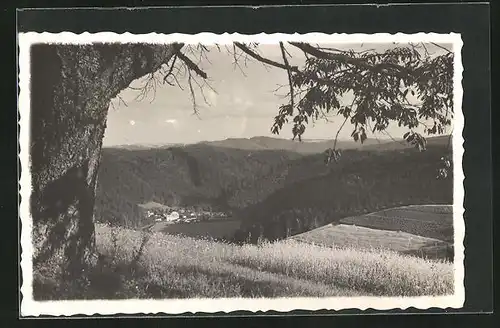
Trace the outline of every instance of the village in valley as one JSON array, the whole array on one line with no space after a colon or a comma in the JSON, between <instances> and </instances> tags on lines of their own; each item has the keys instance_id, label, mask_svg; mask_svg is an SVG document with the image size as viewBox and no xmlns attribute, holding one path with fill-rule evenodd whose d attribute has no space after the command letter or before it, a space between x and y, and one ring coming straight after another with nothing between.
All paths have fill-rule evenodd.
<instances>
[{"instance_id":1,"label":"village in valley","mask_svg":"<svg viewBox=\"0 0 500 328\"><path fill-rule=\"evenodd\" d=\"M229 218L229 214L222 212L214 212L174 206L169 206L154 202L149 202L147 203L137 205L141 210L143 216L146 221L152 222L179 223L192 223L217 219L225 219Z\"/></svg>"}]
</instances>

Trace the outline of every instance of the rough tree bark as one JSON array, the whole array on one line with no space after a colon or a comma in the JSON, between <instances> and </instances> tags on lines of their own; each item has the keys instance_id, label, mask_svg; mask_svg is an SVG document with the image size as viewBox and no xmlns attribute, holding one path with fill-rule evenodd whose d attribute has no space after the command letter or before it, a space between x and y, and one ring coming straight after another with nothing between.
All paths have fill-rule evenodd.
<instances>
[{"instance_id":1,"label":"rough tree bark","mask_svg":"<svg viewBox=\"0 0 500 328\"><path fill-rule=\"evenodd\" d=\"M181 48L181 44L160 45L146 44L108 44L74 45L38 44L31 47L31 165L32 183L31 210L33 222L33 266L35 279L49 279L53 281L71 281L85 275L85 270L95 263L95 241L93 215L96 183L103 137L106 126L106 119L110 100L134 80L158 69L165 63Z\"/></svg>"}]
</instances>

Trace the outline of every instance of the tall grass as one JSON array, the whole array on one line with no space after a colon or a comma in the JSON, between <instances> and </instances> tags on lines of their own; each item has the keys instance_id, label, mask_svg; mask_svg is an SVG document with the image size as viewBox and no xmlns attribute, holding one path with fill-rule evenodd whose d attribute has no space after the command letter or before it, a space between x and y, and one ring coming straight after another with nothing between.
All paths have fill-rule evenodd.
<instances>
[{"instance_id":1,"label":"tall grass","mask_svg":"<svg viewBox=\"0 0 500 328\"><path fill-rule=\"evenodd\" d=\"M401 255L397 253L380 250L361 250L349 248L327 248L289 240L273 244L266 244L261 247L245 245L230 260L234 263L264 271L280 273L310 281L324 283L381 296L410 296L451 294L453 290L453 268L450 263L442 261L433 261Z\"/></svg>"},{"instance_id":2,"label":"tall grass","mask_svg":"<svg viewBox=\"0 0 500 328\"><path fill-rule=\"evenodd\" d=\"M52 292L35 278L34 299L76 299L170 298L265 297L283 297L304 296L311 297L334 296L397 296L444 295L453 293L453 267L451 263L440 261L433 261L380 250L363 250L344 248L327 248L290 240L273 243L240 246L186 237L166 235L161 233L149 233L97 224L96 229L96 240L100 259L98 265L91 270L88 279L89 283L85 290L57 287L57 293Z\"/></svg>"},{"instance_id":3,"label":"tall grass","mask_svg":"<svg viewBox=\"0 0 500 328\"><path fill-rule=\"evenodd\" d=\"M445 295L453 293L453 265L447 262L434 261L378 250L336 249L321 247L290 240L273 243L240 246L186 237L166 235L161 233L147 233L97 224L96 230L98 251L101 255L101 262L93 272L89 289L84 298L156 298L219 297L338 296L358 296L362 295L393 296Z\"/></svg>"}]
</instances>

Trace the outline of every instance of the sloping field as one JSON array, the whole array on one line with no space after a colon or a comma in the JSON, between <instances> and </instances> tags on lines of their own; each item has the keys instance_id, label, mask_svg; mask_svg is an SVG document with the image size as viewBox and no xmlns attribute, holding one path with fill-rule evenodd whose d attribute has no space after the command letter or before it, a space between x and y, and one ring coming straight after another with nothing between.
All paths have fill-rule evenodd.
<instances>
[{"instance_id":1,"label":"sloping field","mask_svg":"<svg viewBox=\"0 0 500 328\"><path fill-rule=\"evenodd\" d=\"M364 250L375 249L387 250L423 257L437 259L442 259L446 258L446 250L448 243L436 239L428 238L404 232L374 229L352 225L341 224L337 225L330 224L317 229L291 237L291 239L302 242L324 246L328 247L364 249Z\"/></svg>"},{"instance_id":2,"label":"sloping field","mask_svg":"<svg viewBox=\"0 0 500 328\"><path fill-rule=\"evenodd\" d=\"M375 229L406 232L406 233L439 240L451 243L453 242L453 218L452 205L419 205L417 206L409 206L390 209L365 215L341 219L339 223L365 227Z\"/></svg>"},{"instance_id":3,"label":"sloping field","mask_svg":"<svg viewBox=\"0 0 500 328\"><path fill-rule=\"evenodd\" d=\"M452 214L453 212L453 206L451 205L410 205L403 208L408 211L413 211L428 212L438 214Z\"/></svg>"},{"instance_id":4,"label":"sloping field","mask_svg":"<svg viewBox=\"0 0 500 328\"><path fill-rule=\"evenodd\" d=\"M357 249L384 249L409 255L433 259L444 259L452 261L453 257L453 213L451 205L416 205L389 209L369 214L341 219L339 224L330 224L290 238L294 240L307 243L336 248L351 247Z\"/></svg>"},{"instance_id":5,"label":"sloping field","mask_svg":"<svg viewBox=\"0 0 500 328\"><path fill-rule=\"evenodd\" d=\"M89 289L84 296L80 292L77 297L96 298L139 298L240 297L343 296L401 296L448 295L453 292L453 267L452 263L431 261L387 251L363 250L352 248L331 248L301 243L294 240L286 240L274 243L264 243L260 245L234 245L193 238L168 235L163 233L148 233L97 224L96 229L96 242L99 253L106 259L92 276Z\"/></svg>"},{"instance_id":6,"label":"sloping field","mask_svg":"<svg viewBox=\"0 0 500 328\"><path fill-rule=\"evenodd\" d=\"M177 223L171 224L164 222L158 223L151 227L150 231L155 232L161 232L173 235L181 235L189 237L221 238L233 236L236 230L240 229L241 222L238 220L233 220L226 219L222 220L211 220L198 222L184 223Z\"/></svg>"}]
</instances>

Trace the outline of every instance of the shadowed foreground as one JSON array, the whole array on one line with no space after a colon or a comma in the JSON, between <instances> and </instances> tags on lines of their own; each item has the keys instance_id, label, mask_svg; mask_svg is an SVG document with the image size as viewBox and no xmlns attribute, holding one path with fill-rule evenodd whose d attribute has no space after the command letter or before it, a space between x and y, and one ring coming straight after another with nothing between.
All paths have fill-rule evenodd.
<instances>
[{"instance_id":1,"label":"shadowed foreground","mask_svg":"<svg viewBox=\"0 0 500 328\"><path fill-rule=\"evenodd\" d=\"M322 296L400 296L443 295L453 293L453 266L450 262L428 260L385 251L328 248L306 244L291 240L270 244L236 246L204 240L155 233L149 234L127 229L96 225L97 246L101 256L100 262L91 274L88 290L83 294L71 293L71 286L61 286L57 292L46 293L44 285L56 283L35 278L35 299L96 299L148 298L237 297Z\"/></svg>"}]
</instances>

